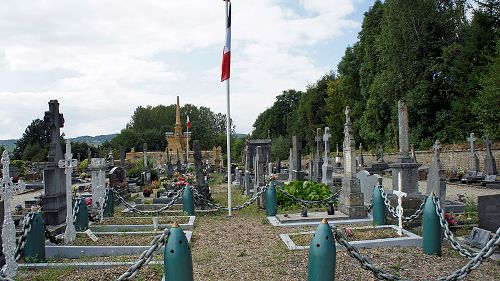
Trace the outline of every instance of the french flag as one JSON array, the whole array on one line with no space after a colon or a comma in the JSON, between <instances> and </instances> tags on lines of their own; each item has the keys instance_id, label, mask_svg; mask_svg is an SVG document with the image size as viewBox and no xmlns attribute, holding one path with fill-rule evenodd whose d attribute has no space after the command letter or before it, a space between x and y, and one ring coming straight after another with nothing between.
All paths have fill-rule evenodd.
<instances>
[{"instance_id":1,"label":"french flag","mask_svg":"<svg viewBox=\"0 0 500 281\"><path fill-rule=\"evenodd\" d=\"M223 52L222 65L221 82L222 82L230 78L230 58L231 36L231 2L228 0L229 1L228 16L226 30L226 40Z\"/></svg>"},{"instance_id":2,"label":"french flag","mask_svg":"<svg viewBox=\"0 0 500 281\"><path fill-rule=\"evenodd\" d=\"M191 124L190 119L188 114L187 117L187 128L190 129L191 128Z\"/></svg>"}]
</instances>

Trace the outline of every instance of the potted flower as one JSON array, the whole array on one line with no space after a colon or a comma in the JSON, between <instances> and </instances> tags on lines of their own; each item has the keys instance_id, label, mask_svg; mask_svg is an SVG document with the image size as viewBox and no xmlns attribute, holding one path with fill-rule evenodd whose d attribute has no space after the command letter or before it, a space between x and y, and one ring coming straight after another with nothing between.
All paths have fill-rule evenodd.
<instances>
[{"instance_id":1,"label":"potted flower","mask_svg":"<svg viewBox=\"0 0 500 281\"><path fill-rule=\"evenodd\" d=\"M152 190L148 187L144 187L143 192L142 192L144 197L150 197L152 193Z\"/></svg>"}]
</instances>

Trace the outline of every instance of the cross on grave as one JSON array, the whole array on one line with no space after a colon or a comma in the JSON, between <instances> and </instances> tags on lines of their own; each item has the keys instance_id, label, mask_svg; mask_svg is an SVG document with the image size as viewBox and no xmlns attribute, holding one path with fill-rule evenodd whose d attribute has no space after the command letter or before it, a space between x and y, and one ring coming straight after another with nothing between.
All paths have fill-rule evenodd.
<instances>
[{"instance_id":1,"label":"cross on grave","mask_svg":"<svg viewBox=\"0 0 500 281\"><path fill-rule=\"evenodd\" d=\"M316 145L316 158L319 159L320 159L321 155L321 144L322 140L321 135L321 128L317 128L315 139Z\"/></svg>"},{"instance_id":2,"label":"cross on grave","mask_svg":"<svg viewBox=\"0 0 500 281\"><path fill-rule=\"evenodd\" d=\"M403 221L402 222L403 215L402 198L407 196L407 193L401 191L402 181L402 177L401 173L398 173L398 177L399 185L398 183L399 190L395 191L392 193L398 197L398 204L396 208L396 213L398 217L398 235L402 237L402 233L403 225L402 227Z\"/></svg>"},{"instance_id":3,"label":"cross on grave","mask_svg":"<svg viewBox=\"0 0 500 281\"><path fill-rule=\"evenodd\" d=\"M433 146L434 152L437 160L438 159L439 159L441 148L441 146L439 140L436 140L435 144Z\"/></svg>"},{"instance_id":4,"label":"cross on grave","mask_svg":"<svg viewBox=\"0 0 500 281\"><path fill-rule=\"evenodd\" d=\"M475 135L474 133L470 133L470 137L466 139L469 141L470 145L470 151L473 155L475 151L474 146L474 142L478 139L474 137L476 136Z\"/></svg>"},{"instance_id":5,"label":"cross on grave","mask_svg":"<svg viewBox=\"0 0 500 281\"><path fill-rule=\"evenodd\" d=\"M73 170L73 168L77 167L78 163L76 159L72 159L73 155L71 152L71 146L70 142L66 142L66 149L65 158L58 161L58 167L65 170L66 180L66 204L67 208L66 217L66 227L64 235L64 240L66 244L68 244L74 241L76 237L76 232L75 227L73 223L74 221L72 211L72 203L71 177Z\"/></svg>"},{"instance_id":6,"label":"cross on grave","mask_svg":"<svg viewBox=\"0 0 500 281\"><path fill-rule=\"evenodd\" d=\"M487 155L491 155L491 147L493 143L492 140L491 141L487 135L485 138L485 140L486 152Z\"/></svg>"},{"instance_id":7,"label":"cross on grave","mask_svg":"<svg viewBox=\"0 0 500 281\"><path fill-rule=\"evenodd\" d=\"M11 213L11 203L12 195L20 193L25 190L25 184L21 181L16 184L13 183L9 173L10 158L7 151L4 151L1 158L3 178L1 179L0 194L4 202L4 219L2 229L2 245L5 258L5 264L2 272L8 277L15 277L18 267L15 259L16 247L16 233L14 224Z\"/></svg>"}]
</instances>

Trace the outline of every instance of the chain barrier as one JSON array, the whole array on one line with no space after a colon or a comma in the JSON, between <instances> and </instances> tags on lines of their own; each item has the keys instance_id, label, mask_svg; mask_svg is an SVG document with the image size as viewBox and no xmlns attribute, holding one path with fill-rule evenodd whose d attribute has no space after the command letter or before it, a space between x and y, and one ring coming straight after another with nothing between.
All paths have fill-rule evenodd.
<instances>
[{"instance_id":1,"label":"chain barrier","mask_svg":"<svg viewBox=\"0 0 500 281\"><path fill-rule=\"evenodd\" d=\"M14 279L12 279L6 276L4 272L5 266L4 266L0 272L0 281L14 281Z\"/></svg>"},{"instance_id":2,"label":"chain barrier","mask_svg":"<svg viewBox=\"0 0 500 281\"><path fill-rule=\"evenodd\" d=\"M231 210L239 210L244 208L248 206L258 199L268 188L268 186L267 185L261 188L261 190L255 194L248 200L242 204L239 205L231 208ZM195 189L193 189L193 194L195 198L205 203L210 207L217 209L229 210L228 209L228 207L218 204L214 203L209 200L205 198Z\"/></svg>"},{"instance_id":3,"label":"chain barrier","mask_svg":"<svg viewBox=\"0 0 500 281\"><path fill-rule=\"evenodd\" d=\"M397 213L396 208L392 207L389 199L382 186L378 186L379 189L384 200L384 203L388 210L394 218L399 218L398 214ZM425 198L424 198L418 209L417 209L415 213L408 217L403 217L403 222L405 223L409 223L420 216L423 212L423 211L427 197Z\"/></svg>"},{"instance_id":4,"label":"chain barrier","mask_svg":"<svg viewBox=\"0 0 500 281\"><path fill-rule=\"evenodd\" d=\"M373 207L373 200L374 199L370 200L370 202L368 206L364 206L366 211L367 211L368 214L372 209Z\"/></svg>"},{"instance_id":5,"label":"chain barrier","mask_svg":"<svg viewBox=\"0 0 500 281\"><path fill-rule=\"evenodd\" d=\"M312 206L317 205L319 206L324 204L324 203L328 202L337 197L340 193L342 189L337 190L337 191L328 197L324 199L315 201L301 199L291 194L282 188L281 188L277 190L288 198L297 202L302 206L307 206L305 205Z\"/></svg>"},{"instance_id":6,"label":"chain barrier","mask_svg":"<svg viewBox=\"0 0 500 281\"><path fill-rule=\"evenodd\" d=\"M335 239L340 245L344 246L347 250L348 255L357 260L361 265L363 269L371 271L376 278L380 280L391 280L389 281L398 280L403 280L384 271L384 270L373 264L371 262L368 258L360 254L359 250L355 247L351 245L343 233L335 226L331 226Z\"/></svg>"},{"instance_id":7,"label":"chain barrier","mask_svg":"<svg viewBox=\"0 0 500 281\"><path fill-rule=\"evenodd\" d=\"M473 254L469 251L463 248L457 240L456 242L454 235L449 228L448 222L446 220L444 216L444 212L440 204L440 201L438 197L434 196L433 197L433 201L436 207L436 213L440 220L440 224L443 229L444 229L444 233L446 238L451 244L452 248L460 252L459 253L459 254L470 259L474 258L477 254Z\"/></svg>"},{"instance_id":8,"label":"chain barrier","mask_svg":"<svg viewBox=\"0 0 500 281\"><path fill-rule=\"evenodd\" d=\"M20 259L22 257L26 241L27 236L31 229L32 225L32 221L35 214L31 212L27 214L26 214L23 219L23 227L22 234L19 238L17 242L17 245L15 253L15 259L16 261Z\"/></svg>"},{"instance_id":9,"label":"chain barrier","mask_svg":"<svg viewBox=\"0 0 500 281\"><path fill-rule=\"evenodd\" d=\"M63 243L64 241L64 239L60 238L58 238L51 233L48 229L46 225L44 223L44 229L45 237L51 242L56 245L59 245Z\"/></svg>"},{"instance_id":10,"label":"chain barrier","mask_svg":"<svg viewBox=\"0 0 500 281\"><path fill-rule=\"evenodd\" d=\"M142 266L146 265L151 261L153 257L153 253L161 249L166 244L170 231L168 228L165 228L162 234L155 236L150 243L150 248L146 250L140 255L135 264L129 267L116 281L128 280L134 277L142 267Z\"/></svg>"},{"instance_id":11,"label":"chain barrier","mask_svg":"<svg viewBox=\"0 0 500 281\"><path fill-rule=\"evenodd\" d=\"M181 196L184 189L185 188L181 188L172 198L172 201L167 204L163 207L157 210L153 210L147 211L137 209L137 208L129 203L121 196L119 194L116 190L113 190L113 193L116 198L127 208L131 211L135 213L144 214L150 214L148 215L155 214L159 214L164 213L167 209L171 208L177 199Z\"/></svg>"},{"instance_id":12,"label":"chain barrier","mask_svg":"<svg viewBox=\"0 0 500 281\"><path fill-rule=\"evenodd\" d=\"M487 258L493 254L496 249L500 246L500 228L498 228L495 234L487 243L484 248L479 251L467 264L458 270L446 277L440 278L439 281L450 281L461 280L467 276L471 271L475 269Z\"/></svg>"},{"instance_id":13,"label":"chain barrier","mask_svg":"<svg viewBox=\"0 0 500 281\"><path fill-rule=\"evenodd\" d=\"M77 219L77 214L78 216L80 206L79 206L81 202L82 198L81 197L75 200L75 206L73 208L72 215L73 219L73 223L75 223Z\"/></svg>"}]
</instances>

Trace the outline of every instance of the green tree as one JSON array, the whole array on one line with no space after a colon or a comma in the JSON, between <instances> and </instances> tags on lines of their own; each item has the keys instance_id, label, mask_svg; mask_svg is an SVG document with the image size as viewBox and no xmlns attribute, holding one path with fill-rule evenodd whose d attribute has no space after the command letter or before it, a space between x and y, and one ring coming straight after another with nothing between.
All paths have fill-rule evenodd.
<instances>
[{"instance_id":1,"label":"green tree","mask_svg":"<svg viewBox=\"0 0 500 281\"><path fill-rule=\"evenodd\" d=\"M14 149L13 158L16 159L23 159L24 150L28 147L30 151L26 153L26 157L30 156L41 155L45 156L41 157L36 158L44 160L46 156L48 152L48 146L50 143L50 131L42 119L35 119L26 129L22 136L16 143L16 148ZM24 159L27 160L32 160L30 159Z\"/></svg>"}]
</instances>

